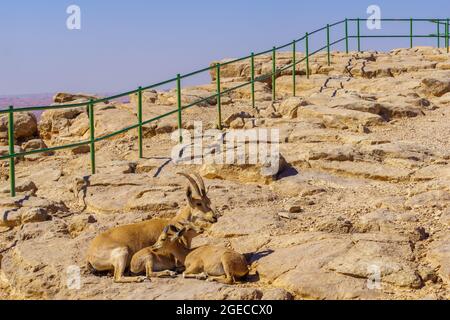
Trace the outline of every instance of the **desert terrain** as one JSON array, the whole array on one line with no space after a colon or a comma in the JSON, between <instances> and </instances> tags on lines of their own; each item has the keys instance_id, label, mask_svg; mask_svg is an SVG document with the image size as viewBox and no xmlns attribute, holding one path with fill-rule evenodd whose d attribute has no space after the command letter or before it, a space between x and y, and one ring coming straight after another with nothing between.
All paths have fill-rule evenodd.
<instances>
[{"instance_id":1,"label":"desert terrain","mask_svg":"<svg viewBox=\"0 0 450 320\"><path fill-rule=\"evenodd\" d=\"M224 130L264 128L280 130L280 158L279 173L269 176L261 175L261 164L176 164L171 161L172 148L178 144L170 136L178 131L176 114L144 126L144 158L139 160L137 129L96 144L97 172L91 175L89 146L51 153L28 156L16 162L17 197L10 198L8 161L0 161L0 299L366 299L450 299L450 56L444 49L417 47L412 49L397 49L390 52L332 52L332 63L328 67L326 54L318 54L311 58L311 77L307 79L304 63L295 69L297 97L292 97L292 68L276 74L277 99L272 101L271 81L256 82L256 110L251 105L250 87L246 86L221 97ZM90 242L96 235L112 227L159 217L173 217L185 203L185 179L176 174L181 171L198 172L205 178L211 200L221 215L219 221L192 245L214 244L226 246L246 255L252 271L246 282L230 285L183 278L159 279L133 284L114 284L111 276L92 275L86 267L85 254ZM85 107L45 111L38 122L33 114L15 114L16 151L71 143L89 139L89 120ZM137 123L137 96L131 96L129 103L110 101L95 107L95 130L98 137ZM213 129L217 122L217 100L213 97L183 112L183 128L193 130L193 121L202 121L204 129ZM176 91L144 91L144 120L176 109ZM250 80L249 60L222 67L222 88L230 88ZM211 72L212 83L183 89L183 105L215 94L215 74ZM256 76L272 72L271 55L256 58ZM0 118L0 155L7 154L7 116ZM66 285L73 266L80 268L80 287L76 288ZM367 285L375 266L379 268L381 281L377 287ZM278 53L277 68L291 64L291 53ZM65 102L79 98L65 94Z\"/></svg>"}]
</instances>

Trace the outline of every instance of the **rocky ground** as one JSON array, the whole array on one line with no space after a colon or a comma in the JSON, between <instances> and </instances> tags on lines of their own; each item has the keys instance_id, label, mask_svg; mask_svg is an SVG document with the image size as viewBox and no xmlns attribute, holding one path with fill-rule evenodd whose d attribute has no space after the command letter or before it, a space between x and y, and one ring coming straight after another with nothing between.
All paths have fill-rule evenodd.
<instances>
[{"instance_id":1,"label":"rocky ground","mask_svg":"<svg viewBox=\"0 0 450 320\"><path fill-rule=\"evenodd\" d=\"M9 198L9 164L3 160L0 169L0 299L370 299L450 299L450 56L443 50L425 47L388 52L332 53L332 66L326 66L326 55L320 54L311 59L311 79L306 79L304 64L296 69L297 97L292 99L292 69L277 74L277 101L271 102L271 83L256 83L256 110L251 107L249 87L243 87L222 98L225 130L245 128L276 128L280 130L282 160L278 174L269 177L261 175L261 165L175 165L171 160L171 152L176 143L170 135L177 130L176 114L144 127L144 159L138 159L136 129L96 144L97 174L90 175L89 146L17 159L17 197ZM217 224L194 242L195 246L207 243L225 245L247 255L253 270L246 282L232 286L182 278L153 280L139 284L113 284L110 276L99 277L89 273L84 262L86 249L91 239L108 228L151 218L173 216L184 204L184 180L175 174L183 169L201 172L210 188L210 197L222 215ZM38 122L32 113L16 116L17 150L29 150L89 139L89 122L85 108L46 111ZM132 96L129 104L111 101L95 107L96 135L101 136L136 123L136 97ZM174 91L144 92L144 118L148 119L174 109L177 99ZM183 128L192 129L193 121L202 120L204 129L215 128L217 99L209 99L183 113ZM222 71L224 90L249 80L249 65L246 61L224 67ZM215 93L214 74L212 84L183 89L183 102L187 104ZM0 154L7 154L7 118L1 117L0 125ZM271 71L271 56L256 59L257 76ZM75 265L81 269L81 283L78 289L67 284ZM290 64L290 55L281 53L277 57L278 68ZM374 269L381 271L381 284L375 287L368 282L374 275ZM58 95L59 102L83 98Z\"/></svg>"}]
</instances>

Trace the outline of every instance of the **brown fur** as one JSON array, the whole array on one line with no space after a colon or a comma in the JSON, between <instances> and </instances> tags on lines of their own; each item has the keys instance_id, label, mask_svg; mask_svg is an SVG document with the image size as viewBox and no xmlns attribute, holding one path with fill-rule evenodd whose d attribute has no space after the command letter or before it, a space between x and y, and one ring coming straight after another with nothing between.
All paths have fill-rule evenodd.
<instances>
[{"instance_id":1,"label":"brown fur","mask_svg":"<svg viewBox=\"0 0 450 320\"><path fill-rule=\"evenodd\" d=\"M181 230L175 226L170 226L165 229L160 238L150 250L155 254L173 255L176 259L184 264L186 268L183 276L187 278L207 279L213 281L229 284L235 283L237 279L245 277L249 272L248 264L244 256L232 250L222 247L206 245L193 250L190 250L186 244L187 240L183 239L190 230L185 228Z\"/></svg>"},{"instance_id":2,"label":"brown fur","mask_svg":"<svg viewBox=\"0 0 450 320\"><path fill-rule=\"evenodd\" d=\"M165 227L170 224L177 225L183 225L187 223L215 223L217 220L217 215L211 207L211 202L206 193L203 180L197 174L196 176L199 181L200 187L193 178L185 174L181 174L189 180L190 184L187 188L186 193L186 197L188 204L177 216L172 219L154 219L135 224L122 226L114 228L103 233L96 237L91 243L87 253L87 262L94 270L101 271L114 271L114 281L119 283L140 282L144 280L144 277L124 277L124 272L129 265L134 254L145 248L153 245L158 239ZM187 245L190 247L192 239L200 234L194 230L189 230L185 236ZM193 198L192 188L194 188L199 198Z\"/></svg>"}]
</instances>

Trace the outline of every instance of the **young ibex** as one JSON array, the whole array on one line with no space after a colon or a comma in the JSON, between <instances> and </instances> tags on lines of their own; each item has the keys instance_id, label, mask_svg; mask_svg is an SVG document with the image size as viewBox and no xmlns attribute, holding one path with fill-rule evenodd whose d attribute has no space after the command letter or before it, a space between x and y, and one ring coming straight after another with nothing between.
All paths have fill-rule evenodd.
<instances>
[{"instance_id":1,"label":"young ibex","mask_svg":"<svg viewBox=\"0 0 450 320\"><path fill-rule=\"evenodd\" d=\"M178 173L187 178L189 184L186 190L186 196L188 204L177 216L172 219L154 219L135 224L117 227L103 233L96 237L92 242L87 253L87 259L88 267L94 271L114 271L114 281L119 283L142 282L146 277L125 277L124 273L126 269L130 264L133 255L144 248L152 246L157 241L165 226L170 225L177 225L182 226L188 224L199 225L197 224L208 225L217 222L218 216L212 207L211 202L207 195L207 191L203 180L198 174L194 174L198 181L189 175L184 173ZM186 247L190 247L192 239L200 234L191 227L185 236ZM195 198L193 194L193 188L196 194Z\"/></svg>"},{"instance_id":2,"label":"young ibex","mask_svg":"<svg viewBox=\"0 0 450 320\"><path fill-rule=\"evenodd\" d=\"M172 225L167 225L156 242L158 248L156 251L151 247L144 248L133 256L130 265L130 271L135 274L139 274L145 272L147 278L149 279L153 277L175 277L180 270L184 267L184 259L191 251L185 242L177 241L170 241L169 235L175 236L175 234L181 230L185 230L186 226L176 227ZM203 233L204 230L197 227L191 224L187 224L187 229L194 229L198 234ZM184 236L181 241L185 241Z\"/></svg>"},{"instance_id":3,"label":"young ibex","mask_svg":"<svg viewBox=\"0 0 450 320\"><path fill-rule=\"evenodd\" d=\"M232 284L236 282L236 279L240 279L248 275L249 271L248 263L243 255L229 249L222 247L207 245L191 250L187 245L188 239L185 237L189 229L185 227L181 228L174 226L168 226L161 235L160 239L150 248L153 253L166 255L171 254L174 258L185 266L184 278L193 278L214 281L226 284Z\"/></svg>"}]
</instances>

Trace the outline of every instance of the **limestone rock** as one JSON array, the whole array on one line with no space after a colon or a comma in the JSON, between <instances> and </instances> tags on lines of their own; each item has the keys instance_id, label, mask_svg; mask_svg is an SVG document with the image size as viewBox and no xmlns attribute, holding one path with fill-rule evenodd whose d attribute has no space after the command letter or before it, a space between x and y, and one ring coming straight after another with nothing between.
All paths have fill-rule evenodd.
<instances>
[{"instance_id":1,"label":"limestone rock","mask_svg":"<svg viewBox=\"0 0 450 320\"><path fill-rule=\"evenodd\" d=\"M363 177L369 179L385 181L408 181L413 171L406 169L393 167L381 164L365 162L351 162L347 161L339 162L328 162L319 160L309 162L312 168L319 168L323 170L340 174L352 176Z\"/></svg>"},{"instance_id":2,"label":"limestone rock","mask_svg":"<svg viewBox=\"0 0 450 320\"><path fill-rule=\"evenodd\" d=\"M44 149L48 148L46 144L43 140L39 139L34 139L28 141L22 145L23 150L26 152ZM48 152L39 153L26 156L26 160L31 161L37 160L38 159L42 157L40 156L49 156L54 155L54 152L50 151L46 151Z\"/></svg>"},{"instance_id":3,"label":"limestone rock","mask_svg":"<svg viewBox=\"0 0 450 320\"><path fill-rule=\"evenodd\" d=\"M224 122L225 125L233 128L234 129L239 129L236 125L234 126L231 125L237 121L241 121L242 122L242 126L240 128L243 128L245 124L244 119L247 119L252 118L254 117L250 114L246 112L237 112L239 113L235 113L228 117Z\"/></svg>"},{"instance_id":4,"label":"limestone rock","mask_svg":"<svg viewBox=\"0 0 450 320\"><path fill-rule=\"evenodd\" d=\"M53 98L54 103L66 103L75 101L79 100L83 100L87 101L92 100L96 100L100 98L98 96L82 94L74 94L70 93L60 92L61 93L57 93Z\"/></svg>"},{"instance_id":5,"label":"limestone rock","mask_svg":"<svg viewBox=\"0 0 450 320\"><path fill-rule=\"evenodd\" d=\"M411 249L409 243L397 244L393 245L389 243L384 243L364 241L360 241L343 255L341 255L327 264L328 269L342 274L360 278L370 278L375 270L379 270L381 277L381 282L385 281L401 287L418 288L422 287L422 282L416 271L415 266L411 263L412 257Z\"/></svg>"},{"instance_id":6,"label":"limestone rock","mask_svg":"<svg viewBox=\"0 0 450 320\"><path fill-rule=\"evenodd\" d=\"M214 179L238 181L242 183L259 183L268 184L277 180L277 175L287 168L287 164L284 158L280 155L279 159L270 160L270 161L263 164L204 164L200 170L202 176L208 179Z\"/></svg>"},{"instance_id":7,"label":"limestone rock","mask_svg":"<svg viewBox=\"0 0 450 320\"><path fill-rule=\"evenodd\" d=\"M216 237L227 238L241 236L257 234L261 235L262 232L267 232L269 227L276 225L277 221L274 213L262 212L256 212L253 210L248 210L240 209L220 218L218 223L214 224L210 231L212 236ZM253 219L256 213L258 216L258 220Z\"/></svg>"},{"instance_id":8,"label":"limestone rock","mask_svg":"<svg viewBox=\"0 0 450 320\"><path fill-rule=\"evenodd\" d=\"M36 117L33 113L27 112L14 113L14 135L15 139L27 139L32 138L36 136L38 131L37 125L37 121ZM8 126L8 115L2 115L0 118L0 137L7 138Z\"/></svg>"},{"instance_id":9,"label":"limestone rock","mask_svg":"<svg viewBox=\"0 0 450 320\"><path fill-rule=\"evenodd\" d=\"M34 182L29 180L19 180L18 184L17 182L15 188L15 189L17 193L28 193L32 195L35 195L38 189ZM10 187L9 183L4 185L0 185L0 193L10 194Z\"/></svg>"},{"instance_id":10,"label":"limestone rock","mask_svg":"<svg viewBox=\"0 0 450 320\"><path fill-rule=\"evenodd\" d=\"M300 109L298 116L305 119L318 119L322 121L326 127L331 128L338 128L343 129L360 125L371 126L380 124L384 121L380 116L365 112L356 111L352 110L338 109L328 108L330 107L316 106L308 105Z\"/></svg>"},{"instance_id":11,"label":"limestone rock","mask_svg":"<svg viewBox=\"0 0 450 320\"><path fill-rule=\"evenodd\" d=\"M365 281L356 278L352 278L328 271L325 266L334 259L348 251L351 246L351 242L346 240L327 237L327 238L310 241L287 248L278 249L257 261L257 269L262 282L272 283L275 286L286 290L300 297L312 299L349 299L375 297L377 293L371 292L365 286Z\"/></svg>"},{"instance_id":12,"label":"limestone rock","mask_svg":"<svg viewBox=\"0 0 450 320\"><path fill-rule=\"evenodd\" d=\"M74 155L85 154L90 152L90 145L82 145L71 149L71 151Z\"/></svg>"},{"instance_id":13,"label":"limestone rock","mask_svg":"<svg viewBox=\"0 0 450 320\"><path fill-rule=\"evenodd\" d=\"M447 284L450 283L450 238L448 234L439 241L434 244L429 254L428 258L433 264L439 268L439 274L441 277Z\"/></svg>"},{"instance_id":14,"label":"limestone rock","mask_svg":"<svg viewBox=\"0 0 450 320\"><path fill-rule=\"evenodd\" d=\"M47 110L42 113L41 118L38 125L39 129L39 133L42 138L46 140L51 140L52 136L57 135L68 134L71 123L81 114L86 112L86 108L70 108L66 109L61 109Z\"/></svg>"},{"instance_id":15,"label":"limestone rock","mask_svg":"<svg viewBox=\"0 0 450 320\"><path fill-rule=\"evenodd\" d=\"M449 92L450 92L450 80L446 79L432 78L426 78L422 80L422 87L426 93L433 96L440 97Z\"/></svg>"},{"instance_id":16,"label":"limestone rock","mask_svg":"<svg viewBox=\"0 0 450 320\"><path fill-rule=\"evenodd\" d=\"M0 146L0 156L5 156L9 155L9 146ZM21 147L19 146L14 146L14 152L15 154L22 153L23 151ZM20 158L16 157L15 160L16 164L18 162ZM2 162L5 162L9 160L7 160L2 160Z\"/></svg>"},{"instance_id":17,"label":"limestone rock","mask_svg":"<svg viewBox=\"0 0 450 320\"><path fill-rule=\"evenodd\" d=\"M308 105L308 103L305 99L297 97L293 97L285 100L281 103L278 109L278 112L282 114L284 116L291 119L297 118L298 114L298 110L300 107Z\"/></svg>"}]
</instances>

